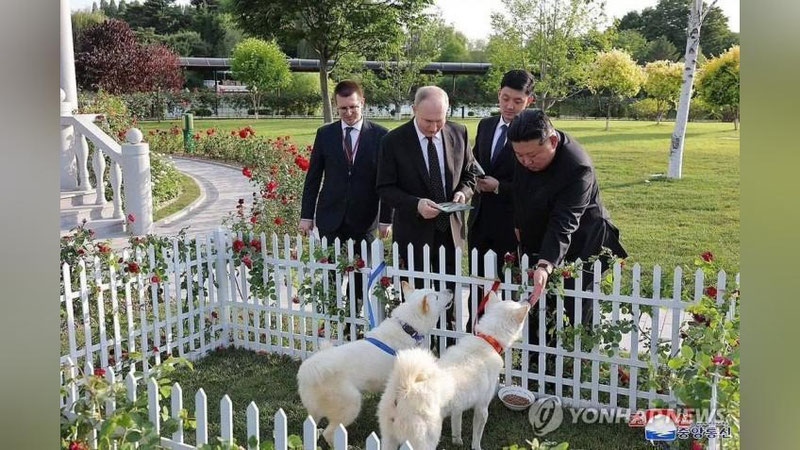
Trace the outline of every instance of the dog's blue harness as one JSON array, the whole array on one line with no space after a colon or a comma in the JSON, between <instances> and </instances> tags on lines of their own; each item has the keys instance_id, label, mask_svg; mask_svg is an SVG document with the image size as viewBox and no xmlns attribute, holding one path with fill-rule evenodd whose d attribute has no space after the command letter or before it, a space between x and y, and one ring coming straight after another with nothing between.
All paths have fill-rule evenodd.
<instances>
[{"instance_id":1,"label":"dog's blue harness","mask_svg":"<svg viewBox=\"0 0 800 450\"><path fill-rule=\"evenodd\" d=\"M409 324L399 319L396 319L400 324L404 332L414 339L415 342L418 346L424 340L424 336L417 331ZM388 354L392 356L396 356L396 351L386 344L378 339L371 337L365 337L365 340L371 343L382 350Z\"/></svg>"}]
</instances>

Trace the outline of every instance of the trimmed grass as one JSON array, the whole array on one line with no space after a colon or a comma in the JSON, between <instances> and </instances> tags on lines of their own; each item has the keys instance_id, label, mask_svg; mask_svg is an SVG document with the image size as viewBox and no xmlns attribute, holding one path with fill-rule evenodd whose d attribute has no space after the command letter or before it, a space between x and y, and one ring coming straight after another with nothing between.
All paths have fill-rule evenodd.
<instances>
[{"instance_id":1,"label":"trimmed grass","mask_svg":"<svg viewBox=\"0 0 800 450\"><path fill-rule=\"evenodd\" d=\"M587 149L594 161L604 203L621 232L623 243L631 257L631 261L641 263L644 274L650 272L655 264L660 264L668 280L676 264L691 267L694 258L704 251L712 251L723 268L730 273L738 273L740 252L739 226L739 134L730 123L690 123L687 133L682 180L670 181L650 176L665 173L668 166L668 150L673 125L669 123L657 125L653 122L623 121L611 122L611 131L604 131L605 122L601 120L555 120L555 127L571 134ZM196 130L215 127L228 131L251 125L260 137L290 136L299 144L311 144L321 121L317 119L251 119L195 119ZM143 131L180 126L180 121L141 122ZM478 119L456 120L468 126L470 140L474 140ZM385 127L394 128L405 121L379 120Z\"/></svg>"},{"instance_id":2,"label":"trimmed grass","mask_svg":"<svg viewBox=\"0 0 800 450\"><path fill-rule=\"evenodd\" d=\"M180 175L180 195L173 201L156 210L153 215L153 222L156 222L173 214L183 209L200 197L200 188L196 182L189 176L182 173Z\"/></svg>"},{"instance_id":3,"label":"trimmed grass","mask_svg":"<svg viewBox=\"0 0 800 450\"><path fill-rule=\"evenodd\" d=\"M275 413L282 407L289 421L288 433L302 436L302 426L307 414L297 394L296 373L299 363L285 356L259 354L245 350L228 349L215 351L195 364L195 371L181 371L172 378L181 384L184 395L184 407L194 416L194 395L200 387L205 391L208 401L209 437L220 436L219 402L226 393L233 403L233 421L234 437L238 443L246 442L246 409L251 401L255 401L260 413L260 433L262 440L271 440ZM546 441L569 442L571 449L607 449L611 448L642 449L653 448L645 441L643 428L630 428L625 424L613 425L572 423L572 415L564 410L564 421L559 428L546 436ZM491 404L482 443L485 449L499 449L516 443L525 446L525 440L535 438L526 411L516 412L509 410L496 398ZM379 394L366 396L358 420L348 428L348 440L351 447L363 448L366 439L372 431L380 433L376 415ZM470 449L472 412L468 411L462 417L462 432L464 447L451 444L449 419L445 420L440 448ZM188 443L194 442L194 432L186 431L185 438Z\"/></svg>"}]
</instances>

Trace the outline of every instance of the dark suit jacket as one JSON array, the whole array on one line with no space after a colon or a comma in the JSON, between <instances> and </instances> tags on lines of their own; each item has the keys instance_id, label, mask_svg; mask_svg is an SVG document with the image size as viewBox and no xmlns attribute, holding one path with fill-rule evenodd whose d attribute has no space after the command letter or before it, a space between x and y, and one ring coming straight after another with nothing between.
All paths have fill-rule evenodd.
<instances>
[{"instance_id":1,"label":"dark suit jacket","mask_svg":"<svg viewBox=\"0 0 800 450\"><path fill-rule=\"evenodd\" d=\"M314 219L321 234L334 233L344 224L355 235L371 233L375 230L379 207L379 197L375 188L378 159L378 147L381 139L387 132L386 128L364 119L360 133L359 142L352 170L349 170L347 158L343 145L343 135L341 120L322 126L317 131L309 168L305 179L302 203L301 219ZM389 223L391 219L391 208L380 208L380 223Z\"/></svg>"},{"instance_id":2,"label":"dark suit jacket","mask_svg":"<svg viewBox=\"0 0 800 450\"><path fill-rule=\"evenodd\" d=\"M490 244L491 248L501 248L507 251L515 249L517 244L513 222L513 207L512 192L514 168L517 163L510 142L507 142L492 165L491 161L492 143L496 127L501 119L499 115L481 120L478 127L473 153L474 158L481 166L486 174L498 180L499 184L498 194L488 192L476 193L472 200L472 205L474 209L470 211L468 223L470 248L483 244ZM504 255L500 254L499 259Z\"/></svg>"},{"instance_id":3,"label":"dark suit jacket","mask_svg":"<svg viewBox=\"0 0 800 450\"><path fill-rule=\"evenodd\" d=\"M381 141L377 186L382 202L394 208L392 224L394 240L404 249L410 242L417 248L425 244L432 245L435 231L435 219L428 220L419 215L417 209L418 201L422 198L433 199L428 170L414 124L412 120L389 132ZM447 121L441 130L445 157L445 180L447 201L451 200L456 192L460 191L465 194L467 201L471 198L475 184L475 177L471 167L472 158L468 148L467 131L465 126Z\"/></svg>"},{"instance_id":4,"label":"dark suit jacket","mask_svg":"<svg viewBox=\"0 0 800 450\"><path fill-rule=\"evenodd\" d=\"M559 266L564 260L573 261L578 258L584 260L600 253L602 247L608 247L616 256L627 257L626 253L619 241L619 230L611 223L609 213L603 206L600 198L597 181L591 159L579 143L565 133L558 131L560 138L553 161L548 168L540 172L532 172L520 164L516 165L514 177L514 198L515 226L520 229L520 243L522 252L530 254L537 253L539 257Z\"/></svg>"}]
</instances>

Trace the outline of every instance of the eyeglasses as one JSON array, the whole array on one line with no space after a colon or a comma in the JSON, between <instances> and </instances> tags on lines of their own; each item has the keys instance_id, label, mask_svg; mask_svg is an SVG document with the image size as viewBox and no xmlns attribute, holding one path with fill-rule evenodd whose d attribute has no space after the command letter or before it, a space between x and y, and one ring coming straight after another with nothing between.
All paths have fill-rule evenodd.
<instances>
[{"instance_id":1,"label":"eyeglasses","mask_svg":"<svg viewBox=\"0 0 800 450\"><path fill-rule=\"evenodd\" d=\"M352 106L338 107L337 110L341 113L346 113L350 111L354 111L353 112L357 111L361 109L361 105L355 105L357 106Z\"/></svg>"}]
</instances>

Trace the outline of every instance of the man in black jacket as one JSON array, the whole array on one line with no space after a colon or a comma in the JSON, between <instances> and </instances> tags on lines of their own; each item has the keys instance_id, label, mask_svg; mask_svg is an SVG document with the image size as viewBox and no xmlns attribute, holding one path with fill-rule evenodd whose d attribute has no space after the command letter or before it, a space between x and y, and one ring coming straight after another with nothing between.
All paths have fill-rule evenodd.
<instances>
[{"instance_id":1,"label":"man in black jacket","mask_svg":"<svg viewBox=\"0 0 800 450\"><path fill-rule=\"evenodd\" d=\"M377 187L383 203L393 208L393 240L398 243L402 256L406 255L408 243L413 243L414 270L421 271L423 260L423 247L426 243L430 248L431 271L439 273L439 249L442 245L446 250L445 271L453 275L455 268L454 248L465 239L465 224L440 211L435 205L448 201L466 203L472 196L476 178L472 170L472 156L468 148L467 132L465 126L445 120L449 102L446 92L435 86L423 86L416 91L413 110L415 114L413 119L391 131L382 140L377 182ZM448 319L452 322L454 307L448 311ZM417 286L423 280L417 279Z\"/></svg>"},{"instance_id":2,"label":"man in black jacket","mask_svg":"<svg viewBox=\"0 0 800 450\"><path fill-rule=\"evenodd\" d=\"M547 115L540 110L528 110L522 112L512 123L508 133L518 163L514 175L514 221L519 237L521 254L528 254L535 266L532 282L534 286L532 299L538 299L554 269L566 262L572 262L579 258L584 262L591 257L599 255L604 247L610 249L614 255L625 258L627 254L619 242L619 230L611 223L609 212L603 207L592 162L587 153L577 141L566 133L554 129ZM585 298L582 303L581 323L591 327L592 301ZM563 300L571 324L575 324L575 300L568 297ZM532 319L529 324L531 343L538 342L538 320ZM591 268L587 267L583 274L583 289L587 290L593 282ZM565 281L565 290L574 288L574 278ZM547 299L548 309L555 308L555 297ZM553 334L547 339L550 346L555 339ZM600 258L606 268L608 258Z\"/></svg>"},{"instance_id":3,"label":"man in black jacket","mask_svg":"<svg viewBox=\"0 0 800 450\"><path fill-rule=\"evenodd\" d=\"M472 267L472 249L477 249L478 253L477 266L479 275L484 275L484 255L489 249L497 254L496 274L502 279L502 270L505 253L517 254L517 239L514 231L513 218L512 185L514 168L517 163L510 143L507 138L508 127L513 119L535 101L532 94L534 78L528 71L514 69L503 75L498 93L499 115L482 119L478 126L473 152L474 158L483 169L485 176L478 176L476 194L473 198L468 224L469 233L468 238L470 253L470 267ZM469 302L470 320L467 325L467 331L471 331L472 315L472 302Z\"/></svg>"},{"instance_id":4,"label":"man in black jacket","mask_svg":"<svg viewBox=\"0 0 800 450\"><path fill-rule=\"evenodd\" d=\"M342 81L335 86L334 93L337 109L341 120L320 127L317 132L304 185L301 214L300 230L308 235L316 224L321 238L327 238L329 246L338 237L343 245L348 239L353 239L357 252L363 239L370 243L375 237L375 231L379 226L381 239L387 237L391 229L391 208L381 206L379 197L375 187L377 171L379 142L387 132L386 128L363 118L362 114L365 102L360 86L352 81ZM361 274L357 273L354 281L357 301L363 299ZM366 260L368 255L360 255Z\"/></svg>"}]
</instances>

